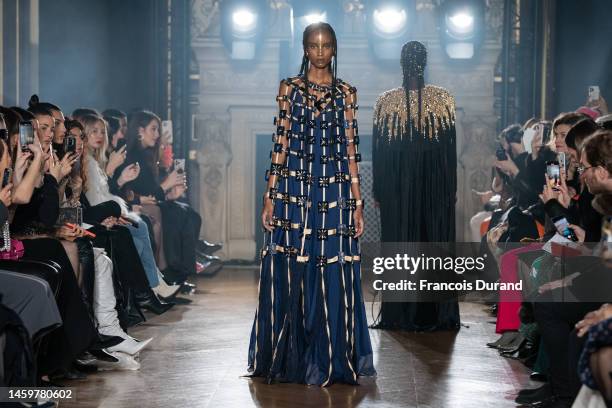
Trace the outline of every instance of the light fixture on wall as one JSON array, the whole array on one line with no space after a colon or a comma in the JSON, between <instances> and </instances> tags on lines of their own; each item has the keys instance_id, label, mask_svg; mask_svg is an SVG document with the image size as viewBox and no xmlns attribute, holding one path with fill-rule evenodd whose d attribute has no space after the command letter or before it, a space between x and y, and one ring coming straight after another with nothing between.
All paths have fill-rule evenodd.
<instances>
[{"instance_id":1,"label":"light fixture on wall","mask_svg":"<svg viewBox=\"0 0 612 408\"><path fill-rule=\"evenodd\" d=\"M447 57L452 60L460 60L467 61L472 60L476 57L484 36L484 27L485 23L484 18L485 5L483 0L447 0L439 7L439 18L441 41Z\"/></svg>"},{"instance_id":2,"label":"light fixture on wall","mask_svg":"<svg viewBox=\"0 0 612 408\"><path fill-rule=\"evenodd\" d=\"M387 62L391 60L397 60L400 54L402 45L409 39L414 20L416 16L416 10L415 1L405 0L372 0L367 3L367 18L370 48L377 60Z\"/></svg>"},{"instance_id":3,"label":"light fixture on wall","mask_svg":"<svg viewBox=\"0 0 612 408\"><path fill-rule=\"evenodd\" d=\"M239 61L251 61L255 59L259 48L261 44L265 22L267 18L267 4L265 0L226 0L220 3L221 29L222 39L225 46L229 53L232 60Z\"/></svg>"}]
</instances>

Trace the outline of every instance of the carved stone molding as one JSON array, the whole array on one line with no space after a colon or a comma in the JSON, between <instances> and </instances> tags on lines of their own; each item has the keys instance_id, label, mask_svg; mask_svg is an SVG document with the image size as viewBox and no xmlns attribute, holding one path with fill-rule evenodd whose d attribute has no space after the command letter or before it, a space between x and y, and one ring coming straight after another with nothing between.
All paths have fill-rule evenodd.
<instances>
[{"instance_id":1,"label":"carved stone molding","mask_svg":"<svg viewBox=\"0 0 612 408\"><path fill-rule=\"evenodd\" d=\"M219 13L219 0L192 0L191 3L192 12L191 31L192 40L200 37L204 37L212 27L220 25L218 17Z\"/></svg>"},{"instance_id":2,"label":"carved stone molding","mask_svg":"<svg viewBox=\"0 0 612 408\"><path fill-rule=\"evenodd\" d=\"M203 237L213 242L223 242L227 241L226 230L218 222L226 219L227 197L228 170L233 158L231 147L227 141L228 132L226 122L214 116L197 120L200 144L198 148L197 159L200 177L200 213L203 219Z\"/></svg>"}]
</instances>

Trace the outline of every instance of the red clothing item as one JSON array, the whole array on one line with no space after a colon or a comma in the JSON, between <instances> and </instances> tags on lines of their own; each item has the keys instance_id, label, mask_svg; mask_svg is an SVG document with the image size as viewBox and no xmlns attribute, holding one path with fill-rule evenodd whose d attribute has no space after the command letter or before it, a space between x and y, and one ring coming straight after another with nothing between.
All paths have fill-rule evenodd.
<instances>
[{"instance_id":1,"label":"red clothing item","mask_svg":"<svg viewBox=\"0 0 612 408\"><path fill-rule=\"evenodd\" d=\"M496 333L504 333L505 331L518 330L520 325L519 310L523 299L521 291L500 291L496 325ZM504 283L518 283L518 255L522 253L528 252L540 249L544 243L534 243L527 246L511 250L503 254L500 259L500 281Z\"/></svg>"}]
</instances>

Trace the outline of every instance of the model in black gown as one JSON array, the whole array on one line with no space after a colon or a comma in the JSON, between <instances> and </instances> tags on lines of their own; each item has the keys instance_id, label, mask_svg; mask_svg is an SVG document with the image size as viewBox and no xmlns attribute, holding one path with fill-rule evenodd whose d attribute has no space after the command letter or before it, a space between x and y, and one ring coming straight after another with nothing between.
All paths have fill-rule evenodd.
<instances>
[{"instance_id":1,"label":"model in black gown","mask_svg":"<svg viewBox=\"0 0 612 408\"><path fill-rule=\"evenodd\" d=\"M404 79L403 86L385 92L378 98L375 108L373 136L373 195L381 208L381 242L455 242L456 159L455 108L454 99L448 91L440 87L423 84L427 53L424 44L415 41L405 44L402 50L401 61ZM460 321L457 301L433 302L385 302L384 293L380 320L375 327L386 329L400 329L414 331L453 330L459 328Z\"/></svg>"}]
</instances>

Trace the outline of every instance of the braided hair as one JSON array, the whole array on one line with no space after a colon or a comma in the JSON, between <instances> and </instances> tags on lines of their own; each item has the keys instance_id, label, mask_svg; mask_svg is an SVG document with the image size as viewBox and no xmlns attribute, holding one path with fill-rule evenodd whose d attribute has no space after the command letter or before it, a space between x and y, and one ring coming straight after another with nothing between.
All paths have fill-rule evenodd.
<instances>
[{"instance_id":1,"label":"braided hair","mask_svg":"<svg viewBox=\"0 0 612 408\"><path fill-rule=\"evenodd\" d=\"M417 79L418 93L418 118L416 126L417 130L420 130L421 117L422 111L422 90L425 86L424 81L424 72L427 61L427 51L425 46L421 43L417 41L411 41L402 46L401 59L401 64L403 76L403 87L406 95L407 113L407 117L409 129L411 130L410 100L409 96L410 84L413 79Z\"/></svg>"},{"instance_id":2,"label":"braided hair","mask_svg":"<svg viewBox=\"0 0 612 408\"><path fill-rule=\"evenodd\" d=\"M335 103L335 97L337 81L337 39L336 34L332 27L328 23L322 22L308 24L303 33L302 43L303 47L303 56L299 74L299 76L303 78L306 91L306 98L310 98L308 92L309 86L308 75L309 61L306 53L307 41L310 34L319 30L323 30L328 32L332 38L333 52L332 60L329 69L332 74L332 103Z\"/></svg>"}]
</instances>

